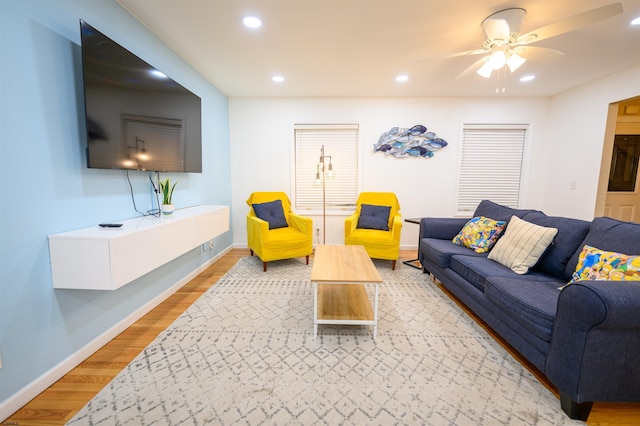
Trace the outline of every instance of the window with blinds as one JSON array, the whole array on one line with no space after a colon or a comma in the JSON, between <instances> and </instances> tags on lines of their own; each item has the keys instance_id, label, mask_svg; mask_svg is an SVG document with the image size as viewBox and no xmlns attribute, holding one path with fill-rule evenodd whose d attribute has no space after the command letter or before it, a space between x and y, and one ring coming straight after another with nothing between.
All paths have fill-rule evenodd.
<instances>
[{"instance_id":1,"label":"window with blinds","mask_svg":"<svg viewBox=\"0 0 640 426\"><path fill-rule=\"evenodd\" d=\"M148 158L153 162L153 167L159 170L184 170L184 145L183 124L181 119L174 119L170 118L138 116L123 114L122 119L125 140L129 149L128 156L136 158L140 168L146 168L144 159L140 155L143 149Z\"/></svg>"},{"instance_id":2,"label":"window with blinds","mask_svg":"<svg viewBox=\"0 0 640 426\"><path fill-rule=\"evenodd\" d=\"M322 209L323 201L323 186L316 184L316 175L323 145L326 167L331 163L334 177L325 179L325 197L327 210L341 210L355 205L358 193L358 133L359 129L357 124L295 124L294 128L295 150L295 185L294 204L297 209L318 210Z\"/></svg>"},{"instance_id":3,"label":"window with blinds","mask_svg":"<svg viewBox=\"0 0 640 426\"><path fill-rule=\"evenodd\" d=\"M482 199L488 199L497 203L517 208L520 195L525 137L528 125L487 125L463 124L458 176L457 201L456 211L459 216L470 216Z\"/></svg>"}]
</instances>

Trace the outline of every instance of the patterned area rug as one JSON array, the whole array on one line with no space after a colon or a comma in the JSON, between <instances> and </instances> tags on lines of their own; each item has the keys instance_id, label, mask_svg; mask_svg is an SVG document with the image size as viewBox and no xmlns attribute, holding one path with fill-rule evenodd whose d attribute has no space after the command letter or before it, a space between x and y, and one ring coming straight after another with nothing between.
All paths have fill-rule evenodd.
<instances>
[{"instance_id":1,"label":"patterned area rug","mask_svg":"<svg viewBox=\"0 0 640 426\"><path fill-rule=\"evenodd\" d=\"M372 327L320 325L317 338L313 339L311 267L296 259L270 263L266 274L258 257L242 259L154 341L70 421L68 425L190 425L219 424L388 425L392 424L423 425L546 425L583 424L571 420L561 411L559 401L419 270L398 263L397 271L392 271L389 262L375 262L384 282L380 291L380 317L377 342L372 339Z\"/></svg>"}]
</instances>

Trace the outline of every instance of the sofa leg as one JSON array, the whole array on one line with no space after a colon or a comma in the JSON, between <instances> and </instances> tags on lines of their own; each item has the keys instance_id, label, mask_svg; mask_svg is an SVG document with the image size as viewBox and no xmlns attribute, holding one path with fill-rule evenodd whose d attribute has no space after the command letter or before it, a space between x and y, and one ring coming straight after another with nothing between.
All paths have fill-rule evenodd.
<instances>
[{"instance_id":1,"label":"sofa leg","mask_svg":"<svg viewBox=\"0 0 640 426\"><path fill-rule=\"evenodd\" d=\"M593 403L594 402L588 402L578 403L574 401L567 395L560 391L560 397L561 407L564 412L572 419L586 421L589 416Z\"/></svg>"},{"instance_id":2,"label":"sofa leg","mask_svg":"<svg viewBox=\"0 0 640 426\"><path fill-rule=\"evenodd\" d=\"M266 272L267 270L267 262L264 262L263 260L263 271Z\"/></svg>"},{"instance_id":3,"label":"sofa leg","mask_svg":"<svg viewBox=\"0 0 640 426\"><path fill-rule=\"evenodd\" d=\"M306 265L310 264L309 263L309 255L307 255L306 258Z\"/></svg>"},{"instance_id":4,"label":"sofa leg","mask_svg":"<svg viewBox=\"0 0 640 426\"><path fill-rule=\"evenodd\" d=\"M250 249L250 254L252 258L254 255L254 253L252 249Z\"/></svg>"},{"instance_id":5,"label":"sofa leg","mask_svg":"<svg viewBox=\"0 0 640 426\"><path fill-rule=\"evenodd\" d=\"M395 270L396 266L396 260L392 260L392 270Z\"/></svg>"}]
</instances>

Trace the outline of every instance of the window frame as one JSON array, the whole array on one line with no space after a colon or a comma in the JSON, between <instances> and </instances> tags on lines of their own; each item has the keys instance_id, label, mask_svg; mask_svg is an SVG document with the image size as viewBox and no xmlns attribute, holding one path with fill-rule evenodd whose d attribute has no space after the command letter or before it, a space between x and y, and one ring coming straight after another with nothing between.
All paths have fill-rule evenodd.
<instances>
[{"instance_id":1,"label":"window frame","mask_svg":"<svg viewBox=\"0 0 640 426\"><path fill-rule=\"evenodd\" d=\"M324 144L324 153L328 163L330 157L336 179L327 179L325 188L327 192L326 209L327 214L334 214L342 212L353 212L360 187L360 152L359 145L360 127L358 123L293 123L292 185L292 207L297 211L303 211L308 214L322 213L323 209L322 200L322 187L313 185L315 179L321 152L321 148ZM332 140L332 132L345 133L345 139L350 132L353 139L339 142ZM305 158L300 158L301 153L299 143L306 143L298 137L304 132L309 139L305 142L310 144L302 154ZM343 150L335 145L346 142L351 144ZM299 181L301 177L305 178L303 182ZM319 135L313 135L316 131ZM339 190L339 196L335 191ZM313 192L317 192L314 198Z\"/></svg>"},{"instance_id":2,"label":"window frame","mask_svg":"<svg viewBox=\"0 0 640 426\"><path fill-rule=\"evenodd\" d=\"M526 198L527 190L527 179L529 172L529 161L531 153L531 141L532 125L525 123L461 123L460 130L458 153L458 157L456 167L456 194L454 202L454 217L471 217L478 203L483 199L489 199L495 202L517 208L521 207L522 200ZM522 131L522 143L517 200L515 203L511 202L505 202L500 196L495 196L489 191L483 195L477 196L475 206L472 206L473 202L461 202L461 191L465 190L460 186L464 184L463 171L465 156L465 144L470 142L466 139L466 131L474 131L472 130L487 131L506 132ZM506 154L502 160L506 160Z\"/></svg>"}]
</instances>

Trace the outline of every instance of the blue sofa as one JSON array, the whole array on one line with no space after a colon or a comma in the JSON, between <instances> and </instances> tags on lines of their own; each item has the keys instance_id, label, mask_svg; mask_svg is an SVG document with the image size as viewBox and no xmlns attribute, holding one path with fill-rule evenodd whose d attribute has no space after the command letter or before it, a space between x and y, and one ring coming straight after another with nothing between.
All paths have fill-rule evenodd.
<instances>
[{"instance_id":1,"label":"blue sofa","mask_svg":"<svg viewBox=\"0 0 640 426\"><path fill-rule=\"evenodd\" d=\"M640 225L598 216L592 222L562 217L550 217L537 210L514 209L485 200L479 204L474 215L508 222L514 215L530 223L559 229L553 241L533 268L527 274L517 274L510 269L469 248L453 244L452 240L469 220L462 218L421 218L418 256L424 271L432 274L435 278L523 356L542 372L558 390L562 409L570 418L586 420L594 401L608 401L627 402L640 401L640 282L626 281L580 281L558 289L570 281L583 247L589 245L604 250L633 255L640 255Z\"/></svg>"}]
</instances>

